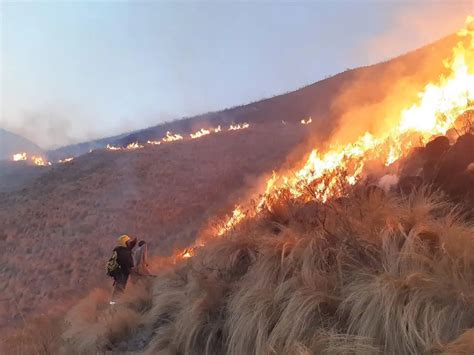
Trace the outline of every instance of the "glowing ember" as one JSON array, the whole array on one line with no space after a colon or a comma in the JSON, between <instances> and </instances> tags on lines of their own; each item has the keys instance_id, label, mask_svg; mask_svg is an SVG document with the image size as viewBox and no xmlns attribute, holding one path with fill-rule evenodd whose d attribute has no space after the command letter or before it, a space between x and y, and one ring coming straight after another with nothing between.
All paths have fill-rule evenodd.
<instances>
[{"instance_id":1,"label":"glowing ember","mask_svg":"<svg viewBox=\"0 0 474 355\"><path fill-rule=\"evenodd\" d=\"M309 124L312 123L312 119L311 117L306 120L302 119L300 122L302 123L300 124L307 125Z\"/></svg>"},{"instance_id":2,"label":"glowing ember","mask_svg":"<svg viewBox=\"0 0 474 355\"><path fill-rule=\"evenodd\" d=\"M161 140L165 142L170 142L180 140L184 139L182 138L184 137L178 134L173 134L169 131L167 131L166 134L166 136Z\"/></svg>"},{"instance_id":3,"label":"glowing ember","mask_svg":"<svg viewBox=\"0 0 474 355\"><path fill-rule=\"evenodd\" d=\"M23 161L27 160L27 154L24 152L20 153L18 153L13 155L12 159L14 160L12 161Z\"/></svg>"},{"instance_id":4,"label":"glowing ember","mask_svg":"<svg viewBox=\"0 0 474 355\"><path fill-rule=\"evenodd\" d=\"M231 125L230 126L228 130L231 131L245 129L250 127L249 123L241 123L243 124Z\"/></svg>"},{"instance_id":5,"label":"glowing ember","mask_svg":"<svg viewBox=\"0 0 474 355\"><path fill-rule=\"evenodd\" d=\"M200 130L194 133L191 133L190 136L193 140L194 139L200 138L211 133L211 131L203 128L200 129Z\"/></svg>"},{"instance_id":6,"label":"glowing ember","mask_svg":"<svg viewBox=\"0 0 474 355\"><path fill-rule=\"evenodd\" d=\"M186 249L181 253L181 257L184 258L190 258L194 255L194 251L193 248L188 248Z\"/></svg>"}]
</instances>

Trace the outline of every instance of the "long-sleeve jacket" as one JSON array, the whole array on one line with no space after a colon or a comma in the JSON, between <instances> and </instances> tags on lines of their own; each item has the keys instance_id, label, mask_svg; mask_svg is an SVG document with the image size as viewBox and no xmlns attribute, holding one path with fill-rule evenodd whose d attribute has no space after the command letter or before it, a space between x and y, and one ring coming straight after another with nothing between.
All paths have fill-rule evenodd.
<instances>
[{"instance_id":1,"label":"long-sleeve jacket","mask_svg":"<svg viewBox=\"0 0 474 355\"><path fill-rule=\"evenodd\" d=\"M132 252L129 248L121 246L117 246L114 250L117 254L117 262L120 266L120 270L123 274L128 275L130 274L130 270L133 268L134 264Z\"/></svg>"}]
</instances>

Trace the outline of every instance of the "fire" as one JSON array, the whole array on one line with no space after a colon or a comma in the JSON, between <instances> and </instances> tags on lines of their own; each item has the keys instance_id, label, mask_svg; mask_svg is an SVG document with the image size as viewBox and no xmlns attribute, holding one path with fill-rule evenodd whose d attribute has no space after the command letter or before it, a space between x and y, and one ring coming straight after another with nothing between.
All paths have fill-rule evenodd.
<instances>
[{"instance_id":1,"label":"fire","mask_svg":"<svg viewBox=\"0 0 474 355\"><path fill-rule=\"evenodd\" d=\"M141 145L137 142L133 142L133 143L128 144L126 147L127 150L131 150L140 149L144 147L145 146Z\"/></svg>"},{"instance_id":2,"label":"fire","mask_svg":"<svg viewBox=\"0 0 474 355\"><path fill-rule=\"evenodd\" d=\"M59 160L58 163L66 163L71 161L75 158L71 157L68 157L70 158L66 158L62 160Z\"/></svg>"},{"instance_id":3,"label":"fire","mask_svg":"<svg viewBox=\"0 0 474 355\"><path fill-rule=\"evenodd\" d=\"M273 202L284 193L289 194L290 198L307 200L315 199L321 202L343 195L347 187L354 185L364 177L364 169L369 161L379 161L389 165L406 155L414 146L426 143L431 137L444 134L453 127L457 117L474 106L474 60L472 55L474 47L474 30L467 28L474 23L474 18L468 18L467 27L457 34L461 37L471 37L467 49L462 38L452 51L452 57L444 62L449 71L448 75L440 77L437 83L428 83L419 95L419 102L401 111L398 121L393 122L392 127L377 137L368 131L350 144L333 143L325 153L315 149L310 154L304 166L289 176L279 176L275 173L268 182L265 193L257 200L256 208L245 214L240 206L237 206L222 227L217 231L217 235L223 235L247 217L253 217L265 208L271 209ZM311 123L310 119L301 121L302 125Z\"/></svg>"},{"instance_id":4,"label":"fire","mask_svg":"<svg viewBox=\"0 0 474 355\"><path fill-rule=\"evenodd\" d=\"M27 153L25 152L21 152L23 153L17 153L12 156L12 160L16 162L21 161L28 161L33 164L39 166L48 166L52 164L43 158L43 157L34 155L29 158Z\"/></svg>"},{"instance_id":5,"label":"fire","mask_svg":"<svg viewBox=\"0 0 474 355\"><path fill-rule=\"evenodd\" d=\"M184 137L178 134L172 134L169 130L168 132L167 130L166 135L163 139L162 137L162 141L166 142L170 142L180 140L184 139L182 138Z\"/></svg>"},{"instance_id":6,"label":"fire","mask_svg":"<svg viewBox=\"0 0 474 355\"><path fill-rule=\"evenodd\" d=\"M108 144L107 144L106 148L107 150L116 151L122 150L123 148L115 146Z\"/></svg>"},{"instance_id":7,"label":"fire","mask_svg":"<svg viewBox=\"0 0 474 355\"><path fill-rule=\"evenodd\" d=\"M187 248L181 253L181 257L186 259L187 258L191 258L194 254L194 249L192 248Z\"/></svg>"},{"instance_id":8,"label":"fire","mask_svg":"<svg viewBox=\"0 0 474 355\"><path fill-rule=\"evenodd\" d=\"M303 119L300 121L302 125L307 125L311 123L312 123L312 119L310 116L307 120Z\"/></svg>"},{"instance_id":9,"label":"fire","mask_svg":"<svg viewBox=\"0 0 474 355\"><path fill-rule=\"evenodd\" d=\"M203 137L203 136L211 134L211 131L203 128L202 127L199 131L190 134L191 139L195 139Z\"/></svg>"},{"instance_id":10,"label":"fire","mask_svg":"<svg viewBox=\"0 0 474 355\"><path fill-rule=\"evenodd\" d=\"M31 160L34 164L38 166L42 166L51 165L51 163L44 160L42 157L38 156L33 156L32 155Z\"/></svg>"},{"instance_id":11,"label":"fire","mask_svg":"<svg viewBox=\"0 0 474 355\"><path fill-rule=\"evenodd\" d=\"M160 145L161 143L161 141L153 141L149 140L148 139L147 144L152 145Z\"/></svg>"},{"instance_id":12,"label":"fire","mask_svg":"<svg viewBox=\"0 0 474 355\"><path fill-rule=\"evenodd\" d=\"M12 158L14 162L15 161L23 161L27 160L27 154L24 152L20 153L18 153L14 154Z\"/></svg>"},{"instance_id":13,"label":"fire","mask_svg":"<svg viewBox=\"0 0 474 355\"><path fill-rule=\"evenodd\" d=\"M110 144L107 144L106 149L108 150L115 151L130 150L134 150L143 148L145 147L137 142L132 142L134 143L129 143L128 145L124 147L114 146Z\"/></svg>"},{"instance_id":14,"label":"fire","mask_svg":"<svg viewBox=\"0 0 474 355\"><path fill-rule=\"evenodd\" d=\"M230 125L228 130L231 131L245 129L249 128L249 123L241 123L243 124L238 124L234 125L232 124Z\"/></svg>"},{"instance_id":15,"label":"fire","mask_svg":"<svg viewBox=\"0 0 474 355\"><path fill-rule=\"evenodd\" d=\"M217 234L218 235L220 236L224 234L228 231L232 229L238 224L246 217L246 213L244 213L239 205L237 205L233 211L231 218L227 220L228 221L224 223L224 225L219 228Z\"/></svg>"},{"instance_id":16,"label":"fire","mask_svg":"<svg viewBox=\"0 0 474 355\"><path fill-rule=\"evenodd\" d=\"M170 131L166 131L166 136L159 140L148 140L147 143L149 145L158 145L184 139L183 135L179 134L174 134ZM191 139L197 139L210 134L214 133L218 133L222 131L221 125L214 128L202 128L195 132L190 134L189 135ZM144 148L144 145L143 145L136 142L128 144L126 147L115 146L107 143L106 149L111 151L134 150ZM242 124L232 125L229 126L229 131L238 130L249 128L250 125L247 122Z\"/></svg>"}]
</instances>

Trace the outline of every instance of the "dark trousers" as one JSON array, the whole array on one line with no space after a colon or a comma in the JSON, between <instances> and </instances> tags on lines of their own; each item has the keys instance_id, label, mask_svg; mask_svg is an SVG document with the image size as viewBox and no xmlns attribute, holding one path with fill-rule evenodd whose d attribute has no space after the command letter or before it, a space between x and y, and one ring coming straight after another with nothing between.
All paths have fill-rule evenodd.
<instances>
[{"instance_id":1,"label":"dark trousers","mask_svg":"<svg viewBox=\"0 0 474 355\"><path fill-rule=\"evenodd\" d=\"M115 301L124 291L126 287L129 276L129 274L119 273L114 277L114 287L112 295L112 300Z\"/></svg>"}]
</instances>

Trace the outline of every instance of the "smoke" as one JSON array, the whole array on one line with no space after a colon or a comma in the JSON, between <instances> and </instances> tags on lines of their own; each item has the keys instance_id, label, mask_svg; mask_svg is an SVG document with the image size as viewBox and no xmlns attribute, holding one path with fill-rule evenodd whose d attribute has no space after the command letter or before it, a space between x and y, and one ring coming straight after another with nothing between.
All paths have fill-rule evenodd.
<instances>
[{"instance_id":1,"label":"smoke","mask_svg":"<svg viewBox=\"0 0 474 355\"><path fill-rule=\"evenodd\" d=\"M32 141L45 149L53 149L62 146L101 138L120 134L140 129L157 124L157 121L169 121L174 117L171 113L165 112L144 112L140 113L141 119L138 121L131 116L124 116L109 122L100 119L100 115L94 114L75 105L58 104L41 106L30 107L19 112L12 111L5 114L6 118L2 119L2 125L6 129L22 136Z\"/></svg>"},{"instance_id":2,"label":"smoke","mask_svg":"<svg viewBox=\"0 0 474 355\"><path fill-rule=\"evenodd\" d=\"M454 35L463 25L470 6L466 3L446 4L432 7L426 3L402 7L398 12L394 13L389 31L371 38L362 48L368 53L376 55L377 60L392 58L396 55L438 40L435 46L413 51L404 56L378 66L376 70L372 67L360 69L354 73L354 77L346 83L340 93L333 101L331 107L332 116L336 118L331 143L345 144L353 141L366 132L377 134L384 132L400 118L401 111L417 102L419 92L428 84L446 72L443 61L451 56L451 51L458 39Z\"/></svg>"},{"instance_id":3,"label":"smoke","mask_svg":"<svg viewBox=\"0 0 474 355\"><path fill-rule=\"evenodd\" d=\"M462 25L467 16L474 12L474 2L471 0L455 1L435 2L431 1L407 2L401 5L398 9L394 11L386 31L371 38L364 44L362 50L367 56L370 63L374 63L392 58L400 54L419 47L437 40L443 37L456 32Z\"/></svg>"},{"instance_id":4,"label":"smoke","mask_svg":"<svg viewBox=\"0 0 474 355\"><path fill-rule=\"evenodd\" d=\"M388 192L395 186L397 185L399 181L399 177L397 175L391 174L387 174L380 178L377 185L385 191Z\"/></svg>"}]
</instances>

